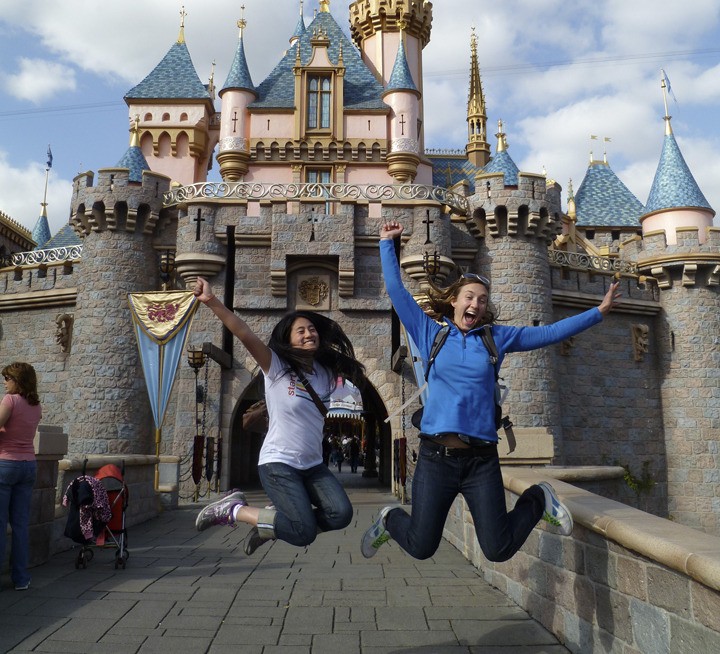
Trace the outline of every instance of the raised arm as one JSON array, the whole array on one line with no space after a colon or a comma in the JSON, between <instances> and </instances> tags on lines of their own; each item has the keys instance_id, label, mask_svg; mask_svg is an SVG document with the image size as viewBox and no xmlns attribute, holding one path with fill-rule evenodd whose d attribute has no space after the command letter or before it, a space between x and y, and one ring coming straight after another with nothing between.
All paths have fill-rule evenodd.
<instances>
[{"instance_id":1,"label":"raised arm","mask_svg":"<svg viewBox=\"0 0 720 654\"><path fill-rule=\"evenodd\" d=\"M238 338L265 373L269 371L271 363L271 350L249 327L245 322L229 309L213 294L209 281L198 276L194 290L194 295L204 304L209 307L227 328Z\"/></svg>"}]
</instances>

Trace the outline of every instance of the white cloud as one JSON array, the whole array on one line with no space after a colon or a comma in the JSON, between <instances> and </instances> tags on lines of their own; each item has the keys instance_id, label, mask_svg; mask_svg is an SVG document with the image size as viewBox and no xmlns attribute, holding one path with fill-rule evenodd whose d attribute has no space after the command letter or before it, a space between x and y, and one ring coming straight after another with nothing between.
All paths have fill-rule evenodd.
<instances>
[{"instance_id":1,"label":"white cloud","mask_svg":"<svg viewBox=\"0 0 720 654\"><path fill-rule=\"evenodd\" d=\"M75 71L67 66L44 59L33 59L23 57L19 58L19 73L5 75L5 85L9 94L18 99L25 100L38 104L60 93L67 91L74 91L76 87Z\"/></svg>"}]
</instances>

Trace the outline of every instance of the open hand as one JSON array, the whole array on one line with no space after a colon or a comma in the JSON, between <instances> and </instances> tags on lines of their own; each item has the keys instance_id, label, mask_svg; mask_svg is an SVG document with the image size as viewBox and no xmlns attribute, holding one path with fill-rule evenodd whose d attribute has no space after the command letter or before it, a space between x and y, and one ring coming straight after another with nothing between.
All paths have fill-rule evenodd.
<instances>
[{"instance_id":1,"label":"open hand","mask_svg":"<svg viewBox=\"0 0 720 654\"><path fill-rule=\"evenodd\" d=\"M619 285L619 281L611 283L611 284L601 303L598 307L603 316L610 312L613 307L622 294L618 291Z\"/></svg>"}]
</instances>

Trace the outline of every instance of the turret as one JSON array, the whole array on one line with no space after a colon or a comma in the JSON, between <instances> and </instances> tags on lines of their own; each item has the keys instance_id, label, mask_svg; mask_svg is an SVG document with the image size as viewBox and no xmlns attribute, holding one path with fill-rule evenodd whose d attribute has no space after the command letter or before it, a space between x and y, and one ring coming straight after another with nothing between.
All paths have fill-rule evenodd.
<instances>
[{"instance_id":1,"label":"turret","mask_svg":"<svg viewBox=\"0 0 720 654\"><path fill-rule=\"evenodd\" d=\"M715 213L703 195L686 163L675 139L668 110L666 78L663 72L662 85L665 110L665 137L660 159L645 209L646 213L641 218L643 234L652 233L660 230L665 232L668 245L676 243L676 230L684 228L697 228L700 242L704 243L706 239L707 229L712 226Z\"/></svg>"},{"instance_id":2,"label":"turret","mask_svg":"<svg viewBox=\"0 0 720 654\"><path fill-rule=\"evenodd\" d=\"M212 153L218 138L212 94L200 80L193 65L185 42L184 29L184 18L186 14L182 11L179 37L162 60L146 78L127 93L124 98L129 109L130 118L139 117L140 147L152 170L163 174L184 185L205 181L211 161Z\"/></svg>"},{"instance_id":3,"label":"turret","mask_svg":"<svg viewBox=\"0 0 720 654\"><path fill-rule=\"evenodd\" d=\"M247 23L242 17L237 24L240 30L237 48L227 79L219 94L222 102L219 149L217 159L220 166L220 172L224 181L232 182L242 180L248 169L250 159L249 138L249 119L247 107L257 96L248 68L244 50L243 33Z\"/></svg>"},{"instance_id":4,"label":"turret","mask_svg":"<svg viewBox=\"0 0 720 654\"><path fill-rule=\"evenodd\" d=\"M414 82L406 60L403 36L404 24L401 22L401 37L394 66L385 91L382 97L392 110L389 121L390 150L387 156L389 174L400 183L411 183L415 178L419 161L419 136L418 132L419 104L420 95Z\"/></svg>"}]
</instances>

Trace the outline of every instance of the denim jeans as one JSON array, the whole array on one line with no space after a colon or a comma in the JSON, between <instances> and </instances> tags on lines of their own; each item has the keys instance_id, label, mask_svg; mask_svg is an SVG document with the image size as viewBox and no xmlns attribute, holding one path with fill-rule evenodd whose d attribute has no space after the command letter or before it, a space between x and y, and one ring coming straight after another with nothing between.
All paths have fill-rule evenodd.
<instances>
[{"instance_id":1,"label":"denim jeans","mask_svg":"<svg viewBox=\"0 0 720 654\"><path fill-rule=\"evenodd\" d=\"M11 552L11 577L15 586L21 586L30 582L30 576L28 572L29 554L29 527L32 493L36 477L36 461L13 461L0 459L0 565L4 564L7 526L9 522L12 531Z\"/></svg>"},{"instance_id":2,"label":"denim jeans","mask_svg":"<svg viewBox=\"0 0 720 654\"><path fill-rule=\"evenodd\" d=\"M487 456L463 457L443 456L421 442L419 458L412 484L412 515L401 509L393 509L386 515L386 527L392 538L409 554L418 559L426 559L432 556L439 546L448 512L457 495L462 494L472 515L479 544L486 558L491 561L506 561L518 551L542 516L544 509L544 493L538 486L531 486L520 496L514 508L507 512L499 459L496 448L490 448Z\"/></svg>"},{"instance_id":3,"label":"denim jeans","mask_svg":"<svg viewBox=\"0 0 720 654\"><path fill-rule=\"evenodd\" d=\"M276 511L274 526L275 537L296 546L306 546L314 541L319 531L327 531L343 529L350 524L353 514L353 509L349 499L342 486L332 472L323 463L306 470L299 470L282 463L267 463L258 467L261 482Z\"/></svg>"}]
</instances>

